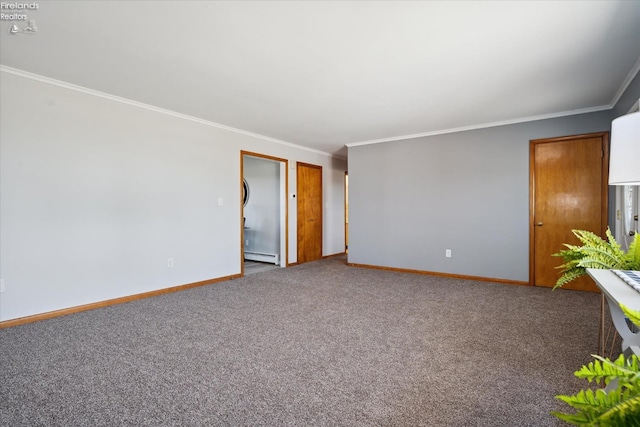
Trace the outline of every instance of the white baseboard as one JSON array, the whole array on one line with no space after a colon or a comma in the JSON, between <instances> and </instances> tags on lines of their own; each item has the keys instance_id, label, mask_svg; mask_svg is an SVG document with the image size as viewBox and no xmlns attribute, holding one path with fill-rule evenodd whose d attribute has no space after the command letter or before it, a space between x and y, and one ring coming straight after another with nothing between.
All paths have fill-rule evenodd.
<instances>
[{"instance_id":1,"label":"white baseboard","mask_svg":"<svg viewBox=\"0 0 640 427\"><path fill-rule=\"evenodd\" d=\"M277 254L266 253L249 251L244 251L244 259L248 260L271 263L278 265L279 263L279 255Z\"/></svg>"}]
</instances>

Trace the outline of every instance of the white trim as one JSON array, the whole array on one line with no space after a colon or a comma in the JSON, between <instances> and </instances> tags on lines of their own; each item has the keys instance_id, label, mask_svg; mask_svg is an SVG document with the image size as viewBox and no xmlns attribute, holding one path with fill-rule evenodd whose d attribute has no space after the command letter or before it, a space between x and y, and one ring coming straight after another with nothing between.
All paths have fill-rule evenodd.
<instances>
[{"instance_id":1,"label":"white trim","mask_svg":"<svg viewBox=\"0 0 640 427\"><path fill-rule=\"evenodd\" d=\"M582 109L529 117L508 120L448 129L433 131L416 134L408 135L372 140L345 144L348 147L352 147L410 139L422 137L440 135L474 130L509 125L521 123L575 115L601 111L609 110L613 107L607 104L602 106L593 107Z\"/></svg>"},{"instance_id":2,"label":"white trim","mask_svg":"<svg viewBox=\"0 0 640 427\"><path fill-rule=\"evenodd\" d=\"M0 71L64 88L141 108L206 125L283 145L302 150L344 160L346 158L318 150L251 132L246 131L184 114L91 89L32 73L6 66L0 64ZM351 143L346 143L345 147L351 147L440 135L515 124L601 111L612 109L624 93L632 81L640 71L640 57L623 82L609 105L605 105L581 109L515 119L460 127L392 137Z\"/></svg>"},{"instance_id":3,"label":"white trim","mask_svg":"<svg viewBox=\"0 0 640 427\"><path fill-rule=\"evenodd\" d=\"M213 122L159 107L102 92L51 78L6 66L0 64L0 71L48 84L121 103L136 107L145 109L198 123L205 125L260 139L286 146L323 155L334 158L339 158L344 160L344 158L325 152L251 132Z\"/></svg>"},{"instance_id":4,"label":"white trim","mask_svg":"<svg viewBox=\"0 0 640 427\"><path fill-rule=\"evenodd\" d=\"M635 77L640 73L640 57L628 74L618 90L609 104L600 106L549 114L502 121L441 130L427 132L379 139L345 144L348 147L352 147L417 138L461 132L493 127L522 123L540 120L563 117L594 112L609 110L613 109ZM640 100L632 107L631 112L637 111Z\"/></svg>"},{"instance_id":5,"label":"white trim","mask_svg":"<svg viewBox=\"0 0 640 427\"><path fill-rule=\"evenodd\" d=\"M272 263L279 266L279 258L280 258L278 254L267 253L248 251L244 251L244 258L247 260L251 260L255 261Z\"/></svg>"},{"instance_id":6,"label":"white trim","mask_svg":"<svg viewBox=\"0 0 640 427\"><path fill-rule=\"evenodd\" d=\"M617 103L640 70L640 57L632 68L621 85L617 92L614 96L610 104L613 108Z\"/></svg>"}]
</instances>

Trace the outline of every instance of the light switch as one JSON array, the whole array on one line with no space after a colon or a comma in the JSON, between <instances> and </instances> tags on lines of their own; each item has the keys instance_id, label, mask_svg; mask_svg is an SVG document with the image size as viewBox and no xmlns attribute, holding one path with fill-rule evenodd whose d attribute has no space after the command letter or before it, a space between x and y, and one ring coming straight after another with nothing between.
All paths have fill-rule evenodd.
<instances>
[{"instance_id":1,"label":"light switch","mask_svg":"<svg viewBox=\"0 0 640 427\"><path fill-rule=\"evenodd\" d=\"M218 197L218 206L223 206L223 199L222 197Z\"/></svg>"}]
</instances>

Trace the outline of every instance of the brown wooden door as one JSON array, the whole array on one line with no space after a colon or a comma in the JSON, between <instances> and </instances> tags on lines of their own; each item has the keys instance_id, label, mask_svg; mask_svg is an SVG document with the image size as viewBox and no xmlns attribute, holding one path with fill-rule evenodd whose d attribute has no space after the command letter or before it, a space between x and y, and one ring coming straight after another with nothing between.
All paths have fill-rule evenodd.
<instances>
[{"instance_id":1,"label":"brown wooden door","mask_svg":"<svg viewBox=\"0 0 640 427\"><path fill-rule=\"evenodd\" d=\"M553 287L561 273L556 267L562 264L562 258L551 256L564 248L563 243L581 244L570 230L575 229L589 230L603 237L607 223L608 133L602 133L530 141L530 180L531 184L530 235L531 248L530 259L530 282L536 286ZM568 289L598 291L597 287L589 277L585 276L564 286Z\"/></svg>"},{"instance_id":2,"label":"brown wooden door","mask_svg":"<svg viewBox=\"0 0 640 427\"><path fill-rule=\"evenodd\" d=\"M298 263L302 263L316 260L322 258L322 167L303 163L297 163L297 238L297 259Z\"/></svg>"}]
</instances>

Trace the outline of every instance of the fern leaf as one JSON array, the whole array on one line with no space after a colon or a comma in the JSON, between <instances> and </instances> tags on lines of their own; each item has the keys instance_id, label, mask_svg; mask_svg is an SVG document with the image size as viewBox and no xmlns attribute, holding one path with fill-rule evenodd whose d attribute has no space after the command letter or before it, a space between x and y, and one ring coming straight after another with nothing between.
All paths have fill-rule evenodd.
<instances>
[{"instance_id":1,"label":"fern leaf","mask_svg":"<svg viewBox=\"0 0 640 427\"><path fill-rule=\"evenodd\" d=\"M638 237L638 233L636 233L630 245L626 256L626 260L628 263L627 269L636 270L640 270L640 245Z\"/></svg>"},{"instance_id":2,"label":"fern leaf","mask_svg":"<svg viewBox=\"0 0 640 427\"><path fill-rule=\"evenodd\" d=\"M625 262L625 254L622 252L605 244L599 244L595 246L585 246L580 248L579 252L584 258L580 261L580 265L583 266L585 261L590 261L602 263L604 265L609 266L607 268L612 268L616 266L619 266Z\"/></svg>"},{"instance_id":3,"label":"fern leaf","mask_svg":"<svg viewBox=\"0 0 640 427\"><path fill-rule=\"evenodd\" d=\"M579 246L571 245L567 244L563 244L563 246L567 248L562 250L557 253L552 255L553 256L561 256L565 258L566 259L579 259L579 253L578 253L581 247Z\"/></svg>"},{"instance_id":4,"label":"fern leaf","mask_svg":"<svg viewBox=\"0 0 640 427\"><path fill-rule=\"evenodd\" d=\"M564 414L552 413L564 420L575 424L582 425L608 426L635 425L640 418L640 395L626 390L616 389L606 392L601 389L595 391L591 390L583 390L572 396L559 395L555 396L577 410L577 414Z\"/></svg>"},{"instance_id":5,"label":"fern leaf","mask_svg":"<svg viewBox=\"0 0 640 427\"><path fill-rule=\"evenodd\" d=\"M614 265L619 264L623 262L625 257L624 253L620 253L608 246L601 246L589 247L584 247L581 251L582 254L607 263L610 265Z\"/></svg>"},{"instance_id":6,"label":"fern leaf","mask_svg":"<svg viewBox=\"0 0 640 427\"><path fill-rule=\"evenodd\" d=\"M622 304L620 304L620 307L623 312L628 319L634 324L639 327L640 327L640 311L633 310Z\"/></svg>"},{"instance_id":7,"label":"fern leaf","mask_svg":"<svg viewBox=\"0 0 640 427\"><path fill-rule=\"evenodd\" d=\"M611 262L611 260L604 258L590 258L586 257L579 263L579 267L585 268L604 269L621 269L622 265L616 262Z\"/></svg>"},{"instance_id":8,"label":"fern leaf","mask_svg":"<svg viewBox=\"0 0 640 427\"><path fill-rule=\"evenodd\" d=\"M623 258L625 256L624 252L621 248L620 243L619 245L608 226L607 229L605 233L610 247L617 257Z\"/></svg>"},{"instance_id":9,"label":"fern leaf","mask_svg":"<svg viewBox=\"0 0 640 427\"><path fill-rule=\"evenodd\" d=\"M557 281L553 288L554 291L557 288L561 287L565 284L570 282L575 279L587 273L584 268L573 268L575 269L570 269L564 272L562 275Z\"/></svg>"},{"instance_id":10,"label":"fern leaf","mask_svg":"<svg viewBox=\"0 0 640 427\"><path fill-rule=\"evenodd\" d=\"M607 244L607 242L599 236L594 233L590 231L584 230L577 230L573 229L572 232L583 244L585 246L596 246L602 244Z\"/></svg>"},{"instance_id":11,"label":"fern leaf","mask_svg":"<svg viewBox=\"0 0 640 427\"><path fill-rule=\"evenodd\" d=\"M637 356L633 354L628 358L621 354L616 360L612 361L597 355L592 355L596 360L585 367L585 366L575 373L576 377L585 378L591 381L590 378L600 381L596 378L604 379L607 385L612 379L618 379L620 385L640 379L640 369Z\"/></svg>"},{"instance_id":12,"label":"fern leaf","mask_svg":"<svg viewBox=\"0 0 640 427\"><path fill-rule=\"evenodd\" d=\"M606 411L599 415L598 420L616 420L618 425L630 426L635 420L635 425L640 425L640 395L634 395L632 396L628 393L623 392L620 396L620 399Z\"/></svg>"},{"instance_id":13,"label":"fern leaf","mask_svg":"<svg viewBox=\"0 0 640 427\"><path fill-rule=\"evenodd\" d=\"M588 413L592 409L604 408L608 410L610 406L608 402L608 394L602 389L593 390L589 389L579 391L577 394L569 396L570 395L559 395L555 397L568 404L572 407ZM610 393L613 398L615 393Z\"/></svg>"},{"instance_id":14,"label":"fern leaf","mask_svg":"<svg viewBox=\"0 0 640 427\"><path fill-rule=\"evenodd\" d=\"M634 265L631 259L637 256L640 260L640 244L636 244L634 238L633 248L634 252L630 251L631 255L625 253L617 242L609 229L607 229L606 234L608 241L604 240L599 236L592 232L584 230L572 230L573 233L583 245L579 246L567 244L564 244L564 249L552 255L563 258L563 264L557 267L562 273L555 285L553 289L560 287L569 282L587 273L585 268L610 269L633 269L632 265Z\"/></svg>"},{"instance_id":15,"label":"fern leaf","mask_svg":"<svg viewBox=\"0 0 640 427\"><path fill-rule=\"evenodd\" d=\"M629 380L638 372L637 357L635 357L635 366L631 357L628 362L624 355L620 355L614 362L596 355L592 355L596 360L589 363L573 374L577 377L587 379L589 382L594 381L598 383L603 380L606 385L615 378L623 382ZM637 370L633 371L634 366Z\"/></svg>"}]
</instances>

